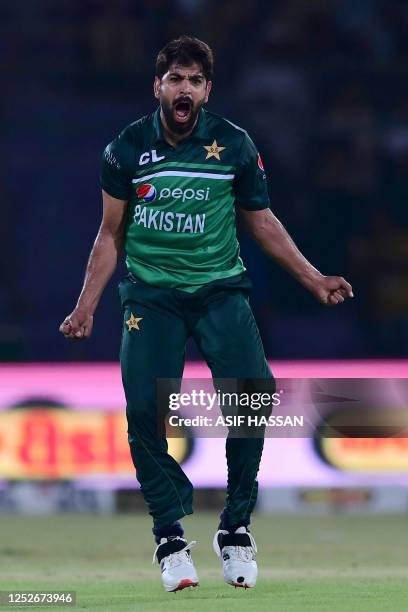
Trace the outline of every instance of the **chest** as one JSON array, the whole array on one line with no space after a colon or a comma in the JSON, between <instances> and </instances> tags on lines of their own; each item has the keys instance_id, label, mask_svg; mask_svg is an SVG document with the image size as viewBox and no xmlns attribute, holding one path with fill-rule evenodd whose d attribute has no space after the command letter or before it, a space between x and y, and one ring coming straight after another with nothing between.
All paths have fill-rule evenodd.
<instances>
[{"instance_id":1,"label":"chest","mask_svg":"<svg viewBox=\"0 0 408 612\"><path fill-rule=\"evenodd\" d=\"M226 198L233 199L233 187L236 170L236 165L232 148L227 156L226 152L228 148L214 139L209 139L208 144L202 141L191 141L180 144L174 148L163 142L156 143L152 146L137 152L135 159L135 165L132 181L132 199L134 203L153 203L165 207L182 204L187 204L191 207L213 204L222 201Z\"/></svg>"}]
</instances>

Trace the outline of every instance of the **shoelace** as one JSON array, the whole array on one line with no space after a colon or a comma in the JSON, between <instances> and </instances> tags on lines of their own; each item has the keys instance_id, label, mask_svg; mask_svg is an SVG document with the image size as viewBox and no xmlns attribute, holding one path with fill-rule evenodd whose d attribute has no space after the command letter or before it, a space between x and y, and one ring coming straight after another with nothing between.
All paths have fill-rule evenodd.
<instances>
[{"instance_id":1,"label":"shoelace","mask_svg":"<svg viewBox=\"0 0 408 612\"><path fill-rule=\"evenodd\" d=\"M257 550L257 546L253 536L248 530L247 534L250 539L251 545L250 547L246 546L245 547L241 546L236 546L230 547L238 549L237 553L245 556L248 549L248 547L255 557ZM218 544L218 534L227 534L228 532L224 530L218 530L215 535L213 543L214 547L218 548L218 556L221 557L221 551Z\"/></svg>"},{"instance_id":2,"label":"shoelace","mask_svg":"<svg viewBox=\"0 0 408 612\"><path fill-rule=\"evenodd\" d=\"M224 547L223 551L228 551L228 558L225 559L223 558L224 561L242 560L246 562L251 562L255 556L255 552L253 548L248 546L228 546Z\"/></svg>"},{"instance_id":3,"label":"shoelace","mask_svg":"<svg viewBox=\"0 0 408 612\"><path fill-rule=\"evenodd\" d=\"M177 564L182 561L181 555L185 553L196 545L198 541L191 541L190 543L186 544L186 546L182 549L169 555L168 554L169 559L168 563L170 566L174 565L177 560ZM153 555L152 564L155 564L157 552L161 544L159 544L156 548ZM184 539L178 536L173 540L182 540Z\"/></svg>"}]
</instances>

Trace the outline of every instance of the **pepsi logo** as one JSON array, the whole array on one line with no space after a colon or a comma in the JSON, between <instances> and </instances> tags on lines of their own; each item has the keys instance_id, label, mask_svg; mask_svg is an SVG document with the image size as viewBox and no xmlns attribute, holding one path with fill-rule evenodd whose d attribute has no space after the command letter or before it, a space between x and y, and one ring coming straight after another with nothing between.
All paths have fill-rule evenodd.
<instances>
[{"instance_id":1,"label":"pepsi logo","mask_svg":"<svg viewBox=\"0 0 408 612\"><path fill-rule=\"evenodd\" d=\"M156 197L156 188L151 184L146 183L148 184L143 184L139 186L136 190L136 192L138 199L143 201L144 202L152 202Z\"/></svg>"},{"instance_id":2,"label":"pepsi logo","mask_svg":"<svg viewBox=\"0 0 408 612\"><path fill-rule=\"evenodd\" d=\"M258 152L258 158L257 162L258 166L261 171L264 171L264 168L262 160L260 155Z\"/></svg>"}]
</instances>

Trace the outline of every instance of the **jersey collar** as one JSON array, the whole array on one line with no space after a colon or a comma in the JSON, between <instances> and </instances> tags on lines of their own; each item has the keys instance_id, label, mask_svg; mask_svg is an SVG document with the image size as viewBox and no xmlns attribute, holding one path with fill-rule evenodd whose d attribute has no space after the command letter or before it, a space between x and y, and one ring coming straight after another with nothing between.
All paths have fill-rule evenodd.
<instances>
[{"instance_id":1,"label":"jersey collar","mask_svg":"<svg viewBox=\"0 0 408 612\"><path fill-rule=\"evenodd\" d=\"M197 122L194 129L192 133L186 140L192 139L203 140L208 141L208 135L206 129L206 125L207 121L206 116L206 112L202 107L199 113ZM160 105L153 115L153 122L154 142L162 141L166 142L163 134L163 130L162 123L160 117Z\"/></svg>"}]
</instances>

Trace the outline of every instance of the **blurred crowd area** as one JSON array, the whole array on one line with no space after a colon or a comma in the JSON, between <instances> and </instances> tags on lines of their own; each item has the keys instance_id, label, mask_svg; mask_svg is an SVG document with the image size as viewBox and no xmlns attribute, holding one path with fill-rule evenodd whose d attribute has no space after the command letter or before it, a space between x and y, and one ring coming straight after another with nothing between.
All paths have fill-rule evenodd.
<instances>
[{"instance_id":1,"label":"blurred crowd area","mask_svg":"<svg viewBox=\"0 0 408 612\"><path fill-rule=\"evenodd\" d=\"M83 344L64 343L56 328L75 303L82 281L86 260L100 221L99 163L103 147L128 123L156 108L151 91L156 53L170 38L189 32L207 41L216 53L215 87L208 107L247 129L261 152L268 177L272 208L308 258L324 273L344 275L354 286L355 300L334 309L321 307L284 272L264 256L243 232L241 237L242 255L254 282L252 305L270 358L402 357L408 353L408 4L405 0L89 0L25 0L21 3L4 0L0 7L0 46L3 59L1 96L3 157L0 193L1 216L0 265L3 280L0 291L0 360L117 359L122 321L116 287L107 290L97 313L93 340ZM195 347L189 346L189 357L198 357ZM122 268L114 278L114 285L125 272Z\"/></svg>"}]
</instances>

